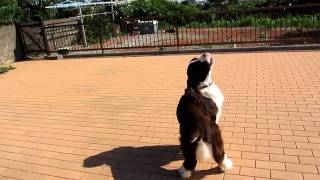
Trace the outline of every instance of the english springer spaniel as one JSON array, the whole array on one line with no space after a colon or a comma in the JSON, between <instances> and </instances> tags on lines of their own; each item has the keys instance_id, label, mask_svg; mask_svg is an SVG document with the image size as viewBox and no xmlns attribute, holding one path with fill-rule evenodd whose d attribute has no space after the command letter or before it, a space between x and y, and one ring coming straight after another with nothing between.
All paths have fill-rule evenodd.
<instances>
[{"instance_id":1,"label":"english springer spaniel","mask_svg":"<svg viewBox=\"0 0 320 180\"><path fill-rule=\"evenodd\" d=\"M183 164L178 171L181 177L188 178L191 176L191 172L195 170L196 165L198 161L202 162L207 161L213 158L218 164L222 171L226 171L233 167L233 163L227 156L224 151L224 145L220 130L218 125L218 121L221 115L221 112L224 99L223 95L215 83L211 80L212 71L215 61L210 53L204 53L203 55L190 61L187 70L187 87L185 90L185 94L181 97L178 105L176 114L180 125L180 137L181 149L185 159Z\"/></svg>"}]
</instances>

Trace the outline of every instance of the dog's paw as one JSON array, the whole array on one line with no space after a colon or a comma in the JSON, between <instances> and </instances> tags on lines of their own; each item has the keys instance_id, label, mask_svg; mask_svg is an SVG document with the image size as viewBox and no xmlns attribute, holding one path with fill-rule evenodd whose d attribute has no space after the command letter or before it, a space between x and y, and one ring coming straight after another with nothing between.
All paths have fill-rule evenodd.
<instances>
[{"instance_id":1,"label":"dog's paw","mask_svg":"<svg viewBox=\"0 0 320 180\"><path fill-rule=\"evenodd\" d=\"M183 178L190 178L191 177L191 173L192 171L185 169L182 165L178 170L179 175Z\"/></svg>"},{"instance_id":2,"label":"dog's paw","mask_svg":"<svg viewBox=\"0 0 320 180\"><path fill-rule=\"evenodd\" d=\"M230 170L233 166L233 161L232 163L231 159L228 158L226 154L224 157L224 159L221 165L220 164L220 168L222 171L226 171Z\"/></svg>"}]
</instances>

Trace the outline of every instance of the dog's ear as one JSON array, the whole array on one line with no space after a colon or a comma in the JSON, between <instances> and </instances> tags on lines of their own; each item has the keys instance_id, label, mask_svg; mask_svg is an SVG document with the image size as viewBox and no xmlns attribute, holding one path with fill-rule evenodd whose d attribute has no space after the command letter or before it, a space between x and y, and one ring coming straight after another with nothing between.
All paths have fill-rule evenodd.
<instances>
[{"instance_id":1,"label":"dog's ear","mask_svg":"<svg viewBox=\"0 0 320 180\"><path fill-rule=\"evenodd\" d=\"M215 59L213 55L211 57L210 63L211 67L214 67L215 65Z\"/></svg>"}]
</instances>

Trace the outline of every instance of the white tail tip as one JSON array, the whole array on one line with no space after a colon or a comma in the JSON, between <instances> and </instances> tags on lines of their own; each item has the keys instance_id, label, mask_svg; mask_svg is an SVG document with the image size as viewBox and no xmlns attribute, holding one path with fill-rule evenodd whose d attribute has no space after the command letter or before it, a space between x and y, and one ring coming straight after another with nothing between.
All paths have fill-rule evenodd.
<instances>
[{"instance_id":1,"label":"white tail tip","mask_svg":"<svg viewBox=\"0 0 320 180\"><path fill-rule=\"evenodd\" d=\"M222 171L226 171L230 170L233 166L233 161L232 163L231 159L228 158L226 154L224 157L224 159L221 165L220 164L220 168Z\"/></svg>"}]
</instances>

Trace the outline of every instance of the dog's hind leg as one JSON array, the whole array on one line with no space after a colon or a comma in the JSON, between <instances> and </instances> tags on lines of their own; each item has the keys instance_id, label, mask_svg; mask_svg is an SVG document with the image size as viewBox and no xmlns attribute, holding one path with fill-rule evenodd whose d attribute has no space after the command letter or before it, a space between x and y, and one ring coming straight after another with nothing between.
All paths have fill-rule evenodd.
<instances>
[{"instance_id":1,"label":"dog's hind leg","mask_svg":"<svg viewBox=\"0 0 320 180\"><path fill-rule=\"evenodd\" d=\"M196 153L197 143L191 143L187 142L189 143L182 143L181 148L183 152L183 154L185 158L183 165L180 167L178 171L181 177L183 178L187 178L191 177L191 174L193 170L194 172L197 162Z\"/></svg>"},{"instance_id":2,"label":"dog's hind leg","mask_svg":"<svg viewBox=\"0 0 320 180\"><path fill-rule=\"evenodd\" d=\"M233 163L232 162L227 156L224 151L224 145L220 130L218 126L219 125L213 124L212 128L213 132L211 133L213 133L212 152L214 159L219 165L219 166L222 171L226 171L232 168L233 167Z\"/></svg>"}]
</instances>

